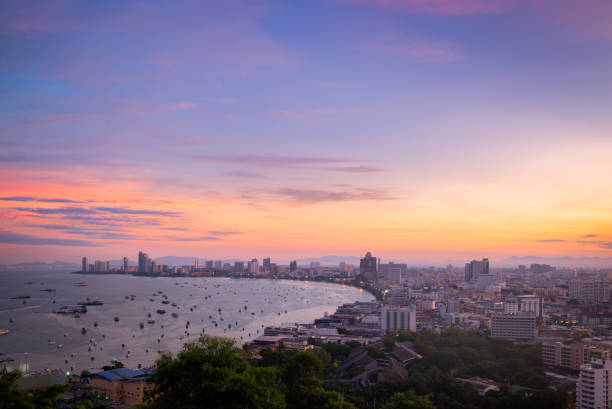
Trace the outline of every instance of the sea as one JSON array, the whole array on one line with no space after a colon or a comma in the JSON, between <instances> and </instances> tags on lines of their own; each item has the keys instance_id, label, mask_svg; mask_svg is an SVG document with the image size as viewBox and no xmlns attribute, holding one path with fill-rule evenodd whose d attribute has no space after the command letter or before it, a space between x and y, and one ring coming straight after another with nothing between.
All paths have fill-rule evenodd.
<instances>
[{"instance_id":1,"label":"sea","mask_svg":"<svg viewBox=\"0 0 612 409\"><path fill-rule=\"evenodd\" d=\"M329 283L287 280L215 278L211 277L147 277L113 274L96 275L53 272L0 272L0 328L9 330L8 334L0 336L0 370L4 368L31 372L49 369L75 373L85 370L94 371L116 360L131 368L150 367L162 353L178 353L185 343L197 340L201 334L234 338L238 347L262 334L265 326L292 325L296 323L312 323L315 319L334 312L339 305L351 302L373 300L373 295L354 287ZM103 300L103 305L87 307L87 312L77 317L73 314L59 314L52 312L65 305L72 305L88 298ZM165 314L156 313L158 309L166 310Z\"/></svg>"}]
</instances>

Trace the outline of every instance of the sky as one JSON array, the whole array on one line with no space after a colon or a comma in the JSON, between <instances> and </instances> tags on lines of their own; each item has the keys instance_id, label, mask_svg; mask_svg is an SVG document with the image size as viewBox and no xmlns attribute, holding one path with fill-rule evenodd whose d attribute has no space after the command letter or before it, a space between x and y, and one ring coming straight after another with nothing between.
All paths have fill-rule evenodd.
<instances>
[{"instance_id":1,"label":"sky","mask_svg":"<svg viewBox=\"0 0 612 409\"><path fill-rule=\"evenodd\" d=\"M608 0L452 0L166 1L0 1L0 263L62 260L135 258L139 249L155 257L170 255L211 258L266 257L281 260L328 255L361 255L368 251L386 260L432 261L535 255L547 257L612 257L612 3Z\"/></svg>"}]
</instances>

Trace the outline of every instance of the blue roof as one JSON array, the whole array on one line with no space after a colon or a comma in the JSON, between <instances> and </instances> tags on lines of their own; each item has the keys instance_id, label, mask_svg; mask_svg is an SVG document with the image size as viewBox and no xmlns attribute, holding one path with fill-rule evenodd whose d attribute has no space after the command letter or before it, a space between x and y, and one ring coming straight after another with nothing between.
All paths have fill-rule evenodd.
<instances>
[{"instance_id":1,"label":"blue roof","mask_svg":"<svg viewBox=\"0 0 612 409\"><path fill-rule=\"evenodd\" d=\"M127 368L119 368L92 374L91 373L90 377L97 376L105 379L109 381L122 380L128 380L133 378L140 377L147 374L141 370L134 370Z\"/></svg>"}]
</instances>

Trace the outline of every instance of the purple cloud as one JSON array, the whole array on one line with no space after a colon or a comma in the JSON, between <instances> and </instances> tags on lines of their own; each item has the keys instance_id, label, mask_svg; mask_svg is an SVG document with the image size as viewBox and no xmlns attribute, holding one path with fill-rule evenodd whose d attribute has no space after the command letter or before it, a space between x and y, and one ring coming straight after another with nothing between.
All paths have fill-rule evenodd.
<instances>
[{"instance_id":1,"label":"purple cloud","mask_svg":"<svg viewBox=\"0 0 612 409\"><path fill-rule=\"evenodd\" d=\"M167 238L174 241L185 242L190 242L209 241L213 241L220 240L220 238L211 236L195 237L176 237L170 236Z\"/></svg>"},{"instance_id":2,"label":"purple cloud","mask_svg":"<svg viewBox=\"0 0 612 409\"><path fill-rule=\"evenodd\" d=\"M40 246L99 246L100 244L91 241L85 240L62 239L58 238L44 238L21 234L18 234L10 232L0 232L0 243L11 244L20 244Z\"/></svg>"},{"instance_id":3,"label":"purple cloud","mask_svg":"<svg viewBox=\"0 0 612 409\"><path fill-rule=\"evenodd\" d=\"M5 201L31 202L37 202L58 203L81 203L83 202L68 199L52 198L41 198L21 196L13 196L9 197L4 197L0 198L0 200Z\"/></svg>"},{"instance_id":4,"label":"purple cloud","mask_svg":"<svg viewBox=\"0 0 612 409\"><path fill-rule=\"evenodd\" d=\"M351 191L330 191L314 189L281 188L269 192L272 194L279 197L283 200L296 205L310 204L320 202L335 202L358 201L381 200L394 200L395 198L389 194L385 189L376 189L362 188Z\"/></svg>"},{"instance_id":5,"label":"purple cloud","mask_svg":"<svg viewBox=\"0 0 612 409\"><path fill-rule=\"evenodd\" d=\"M175 217L179 216L179 212L165 211L161 211L141 209L133 209L121 207L96 207L95 210L105 212L117 214L134 215L153 215L160 216Z\"/></svg>"}]
</instances>

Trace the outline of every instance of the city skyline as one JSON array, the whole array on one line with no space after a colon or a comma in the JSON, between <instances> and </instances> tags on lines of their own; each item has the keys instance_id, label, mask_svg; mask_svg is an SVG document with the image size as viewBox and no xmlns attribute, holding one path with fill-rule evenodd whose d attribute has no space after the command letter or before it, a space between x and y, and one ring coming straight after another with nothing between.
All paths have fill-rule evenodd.
<instances>
[{"instance_id":1,"label":"city skyline","mask_svg":"<svg viewBox=\"0 0 612 409\"><path fill-rule=\"evenodd\" d=\"M518 0L415 1L339 0L289 4L274 1L206 3L5 2L0 8L0 43L4 53L0 68L0 263L80 259L83 254L105 261L146 248L149 254L227 258L260 253L280 260L333 254L362 256L368 249L383 259L407 261L502 260L512 256L612 258L612 137L610 66L612 62L611 2L597 0L581 7L570 0L533 2Z\"/></svg>"}]
</instances>

